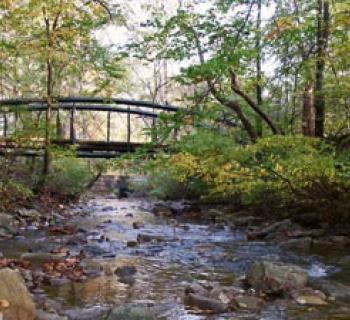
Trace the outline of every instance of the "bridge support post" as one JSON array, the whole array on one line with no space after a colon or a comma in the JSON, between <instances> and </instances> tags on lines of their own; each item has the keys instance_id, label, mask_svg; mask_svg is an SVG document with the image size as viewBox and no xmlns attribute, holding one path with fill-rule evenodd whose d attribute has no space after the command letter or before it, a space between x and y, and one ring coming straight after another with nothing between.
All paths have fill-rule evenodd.
<instances>
[{"instance_id":1,"label":"bridge support post","mask_svg":"<svg viewBox=\"0 0 350 320\"><path fill-rule=\"evenodd\" d=\"M157 133L155 129L156 129L157 121L156 123L156 118L153 118L152 121L152 129L151 138L152 142L156 142L157 140Z\"/></svg>"},{"instance_id":2,"label":"bridge support post","mask_svg":"<svg viewBox=\"0 0 350 320\"><path fill-rule=\"evenodd\" d=\"M76 108L74 103L72 110L71 108L70 121L70 139L72 144L76 144L76 132L75 128L76 116Z\"/></svg>"},{"instance_id":3,"label":"bridge support post","mask_svg":"<svg viewBox=\"0 0 350 320\"><path fill-rule=\"evenodd\" d=\"M56 112L56 133L57 139L59 139L63 138L62 135L63 137L62 131L62 127L60 114L60 110L59 105Z\"/></svg>"},{"instance_id":4,"label":"bridge support post","mask_svg":"<svg viewBox=\"0 0 350 320\"><path fill-rule=\"evenodd\" d=\"M178 128L175 128L174 131L173 136L173 138L176 142L178 139Z\"/></svg>"},{"instance_id":5,"label":"bridge support post","mask_svg":"<svg viewBox=\"0 0 350 320\"><path fill-rule=\"evenodd\" d=\"M19 115L18 110L18 106L16 106L16 109L14 115L14 132L16 135L17 131L17 128Z\"/></svg>"},{"instance_id":6,"label":"bridge support post","mask_svg":"<svg viewBox=\"0 0 350 320\"><path fill-rule=\"evenodd\" d=\"M107 116L107 142L110 142L110 133L111 129L110 131L111 127L111 113L112 112L108 111Z\"/></svg>"},{"instance_id":7,"label":"bridge support post","mask_svg":"<svg viewBox=\"0 0 350 320\"><path fill-rule=\"evenodd\" d=\"M130 149L131 135L131 116L129 110L130 112L130 106L128 106L127 121L127 139L128 149Z\"/></svg>"},{"instance_id":8,"label":"bridge support post","mask_svg":"<svg viewBox=\"0 0 350 320\"><path fill-rule=\"evenodd\" d=\"M8 125L7 120L7 116L5 112L3 115L3 136L6 137L7 137L7 129Z\"/></svg>"}]
</instances>

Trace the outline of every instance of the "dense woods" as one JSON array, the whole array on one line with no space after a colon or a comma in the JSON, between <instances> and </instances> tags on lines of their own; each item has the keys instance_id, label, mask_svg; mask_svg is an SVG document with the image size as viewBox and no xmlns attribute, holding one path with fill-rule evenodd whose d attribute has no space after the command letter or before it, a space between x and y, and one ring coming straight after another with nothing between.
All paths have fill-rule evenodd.
<instances>
[{"instance_id":1,"label":"dense woods","mask_svg":"<svg viewBox=\"0 0 350 320\"><path fill-rule=\"evenodd\" d=\"M169 165L173 171L180 167L172 179L181 176L179 184L185 183L197 197L233 197L242 192L240 184L248 184L250 192L274 195L284 185L290 198L302 196L333 201L332 184L336 193L347 194L348 140L350 121L348 92L349 74L349 4L345 1L216 1L160 3L143 3L144 17L139 21L131 18L132 5L116 2L91 1L93 2L63 1L4 1L1 6L1 94L3 98L44 97L48 103L45 118L16 112L14 120L2 118L7 122L14 121L17 127L16 138L24 142L23 136L40 137L45 140L46 150L41 176L46 177L52 170L53 152L52 139L63 134L69 116L60 111L53 113L57 96L95 96L114 97L122 94L180 106L182 110L176 115L162 117L151 135L156 144L168 141L172 156L158 154L154 161L138 163L139 156L135 158L139 172L160 159L165 171ZM79 124L84 132L88 126L97 128L105 126L99 115L95 115L83 114ZM126 31L129 37L124 42L104 41L103 35ZM257 155L260 146L271 149L266 160ZM238 159L237 154L250 151L253 162ZM295 160L294 152L308 158ZM312 145L316 153L302 149ZM173 141L174 130L178 133L179 141ZM164 191L167 186L154 186ZM254 177L250 183L246 175Z\"/></svg>"},{"instance_id":2,"label":"dense woods","mask_svg":"<svg viewBox=\"0 0 350 320\"><path fill-rule=\"evenodd\" d=\"M288 197L301 208L305 202L325 208L320 199L333 204L334 193L339 194L342 212L348 188L348 153L350 118L348 93L349 75L349 3L345 1L217 1L183 2L168 4L145 2L142 8L144 17L139 21L131 18L132 5L115 2L92 1L87 2L63 1L4 1L1 6L1 94L3 98L38 97L46 99L47 108L44 118L15 111L14 120L3 116L3 127L13 120L17 129L15 135L22 142L32 143L29 137L44 139L46 148L42 172L34 171L43 178L51 173L55 147L51 145L53 138L62 136L69 116L59 111L53 113L56 103L55 96L96 96L113 97L123 94L176 105L182 108L176 115L161 117L151 134L154 145L168 143L170 153L160 154L146 162L144 157L132 156L139 172L160 175L162 166L167 173L169 166L173 174L172 179L180 185L185 184L190 196L229 198L242 194L252 200L250 204L260 203L259 197L271 196L280 207ZM88 126L100 128L106 125L98 114L92 115L82 115L79 125L84 132ZM126 41L103 40L106 34L112 34L127 31ZM167 197L165 185L153 186ZM29 190L46 179L38 178ZM155 162L158 173L151 173ZM173 141L175 130L179 139ZM252 160L244 159L244 152Z\"/></svg>"}]
</instances>

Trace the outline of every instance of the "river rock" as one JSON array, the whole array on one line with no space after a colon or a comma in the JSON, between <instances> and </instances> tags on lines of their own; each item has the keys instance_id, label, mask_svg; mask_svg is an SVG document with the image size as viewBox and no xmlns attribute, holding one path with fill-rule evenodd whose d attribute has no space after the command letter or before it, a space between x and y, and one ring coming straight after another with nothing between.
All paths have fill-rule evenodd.
<instances>
[{"instance_id":1,"label":"river rock","mask_svg":"<svg viewBox=\"0 0 350 320\"><path fill-rule=\"evenodd\" d=\"M308 275L306 271L297 266L288 264L285 265L266 261L263 261L254 263L250 269L247 274L247 282L255 289L269 294L273 294L288 293L291 289L301 288L305 287L308 281Z\"/></svg>"},{"instance_id":2,"label":"river rock","mask_svg":"<svg viewBox=\"0 0 350 320\"><path fill-rule=\"evenodd\" d=\"M208 297L209 293L208 290L201 285L196 283L195 283L188 285L185 289L185 294L190 294L190 293L194 294Z\"/></svg>"},{"instance_id":3,"label":"river rock","mask_svg":"<svg viewBox=\"0 0 350 320\"><path fill-rule=\"evenodd\" d=\"M226 296L223 291L223 288L221 286L217 285L216 284L209 292L208 298L215 299L221 301L225 303L229 303L227 301L223 301L222 301L221 297L222 297L226 300Z\"/></svg>"},{"instance_id":4,"label":"river rock","mask_svg":"<svg viewBox=\"0 0 350 320\"><path fill-rule=\"evenodd\" d=\"M135 266L121 266L123 267L119 267L115 270L115 274L119 277L123 277L132 276L136 274L137 272L137 270Z\"/></svg>"},{"instance_id":5,"label":"river rock","mask_svg":"<svg viewBox=\"0 0 350 320\"><path fill-rule=\"evenodd\" d=\"M0 232L2 229L5 234L5 232L11 234L17 233L16 232L15 219L10 215L2 213L0 213Z\"/></svg>"},{"instance_id":6,"label":"river rock","mask_svg":"<svg viewBox=\"0 0 350 320\"><path fill-rule=\"evenodd\" d=\"M160 242L168 240L167 237L161 235L153 234L138 234L137 236L137 240L139 243L150 242Z\"/></svg>"},{"instance_id":7,"label":"river rock","mask_svg":"<svg viewBox=\"0 0 350 320\"><path fill-rule=\"evenodd\" d=\"M58 261L62 259L62 256L56 254L41 252L27 252L29 253L24 253L21 255L21 259L26 260L33 262L45 262L55 260L53 261Z\"/></svg>"},{"instance_id":8,"label":"river rock","mask_svg":"<svg viewBox=\"0 0 350 320\"><path fill-rule=\"evenodd\" d=\"M221 313L225 313L228 309L228 305L221 302L215 299L213 299L203 296L190 293L186 295L185 294L184 304L188 306L197 308L204 311L210 311L217 314Z\"/></svg>"},{"instance_id":9,"label":"river rock","mask_svg":"<svg viewBox=\"0 0 350 320\"><path fill-rule=\"evenodd\" d=\"M87 243L87 240L85 234L80 234L82 233L78 234L77 234L70 236L66 242L66 245L69 246L75 246L85 244Z\"/></svg>"},{"instance_id":10,"label":"river rock","mask_svg":"<svg viewBox=\"0 0 350 320\"><path fill-rule=\"evenodd\" d=\"M148 309L139 307L127 306L121 306L113 309L107 318L107 320L156 320L157 318L155 314L151 311Z\"/></svg>"},{"instance_id":11,"label":"river rock","mask_svg":"<svg viewBox=\"0 0 350 320\"><path fill-rule=\"evenodd\" d=\"M69 320L67 316L61 316L57 314L53 313L50 313L40 309L41 310L37 310L36 316L36 320Z\"/></svg>"},{"instance_id":12,"label":"river rock","mask_svg":"<svg viewBox=\"0 0 350 320\"><path fill-rule=\"evenodd\" d=\"M48 278L47 280L51 286L60 286L64 285L71 282L70 281L70 280L66 278L63 278L55 277L53 278Z\"/></svg>"},{"instance_id":13,"label":"river rock","mask_svg":"<svg viewBox=\"0 0 350 320\"><path fill-rule=\"evenodd\" d=\"M339 236L334 236L330 237L330 241L334 243L338 248L340 247L344 247L348 245L349 245L350 241L349 237L345 236L337 235Z\"/></svg>"},{"instance_id":14,"label":"river rock","mask_svg":"<svg viewBox=\"0 0 350 320\"><path fill-rule=\"evenodd\" d=\"M261 219L255 216L238 216L240 217L235 217L233 220L234 225L238 227L250 226L256 223L261 221Z\"/></svg>"},{"instance_id":15,"label":"river rock","mask_svg":"<svg viewBox=\"0 0 350 320\"><path fill-rule=\"evenodd\" d=\"M221 287L220 285L216 284L210 289L209 294L209 298L217 300L225 304L229 305L229 306L231 310L236 308L237 306L236 302L235 302L234 298L238 295L245 290L239 290L238 288L234 287Z\"/></svg>"},{"instance_id":16,"label":"river rock","mask_svg":"<svg viewBox=\"0 0 350 320\"><path fill-rule=\"evenodd\" d=\"M114 273L118 276L118 280L122 283L123 283L127 284L131 286L134 285L135 281L135 279L134 277L137 272L137 270L135 266L123 266L117 268Z\"/></svg>"},{"instance_id":17,"label":"river rock","mask_svg":"<svg viewBox=\"0 0 350 320\"><path fill-rule=\"evenodd\" d=\"M318 290L315 290L311 288L303 288L292 294L293 298L295 299L298 304L305 305L327 305L326 299L327 299L326 295L322 292Z\"/></svg>"},{"instance_id":18,"label":"river rock","mask_svg":"<svg viewBox=\"0 0 350 320\"><path fill-rule=\"evenodd\" d=\"M248 238L251 239L265 239L268 235L270 239L271 238L276 237L272 234L279 234L279 238L281 234L294 229L297 227L288 219L284 219L286 220L276 222L271 225L268 226L257 231L255 231L248 233Z\"/></svg>"},{"instance_id":19,"label":"river rock","mask_svg":"<svg viewBox=\"0 0 350 320\"><path fill-rule=\"evenodd\" d=\"M144 227L144 223L140 222L133 222L132 226L133 224L133 229L140 229Z\"/></svg>"},{"instance_id":20,"label":"river rock","mask_svg":"<svg viewBox=\"0 0 350 320\"><path fill-rule=\"evenodd\" d=\"M109 254L110 254L110 252L97 244L89 244L83 247L84 253L85 251L87 255L96 256L103 256Z\"/></svg>"},{"instance_id":21,"label":"river rock","mask_svg":"<svg viewBox=\"0 0 350 320\"><path fill-rule=\"evenodd\" d=\"M137 241L133 240L128 240L126 243L127 247L132 248L137 247L139 243Z\"/></svg>"},{"instance_id":22,"label":"river rock","mask_svg":"<svg viewBox=\"0 0 350 320\"><path fill-rule=\"evenodd\" d=\"M19 209L19 213L22 217L26 217L29 218L29 217L33 219L34 218L38 218L42 215L41 214L38 210L34 209L19 208L21 209Z\"/></svg>"},{"instance_id":23,"label":"river rock","mask_svg":"<svg viewBox=\"0 0 350 320\"><path fill-rule=\"evenodd\" d=\"M350 239L348 237L344 236L329 236L331 237L326 237L317 239L313 241L313 248L317 250L318 251L324 251L331 250L344 249L350 243Z\"/></svg>"},{"instance_id":24,"label":"river rock","mask_svg":"<svg viewBox=\"0 0 350 320\"><path fill-rule=\"evenodd\" d=\"M344 255L346 256L339 257L338 264L339 262L340 266L342 266L346 268L350 265L350 255Z\"/></svg>"},{"instance_id":25,"label":"river rock","mask_svg":"<svg viewBox=\"0 0 350 320\"><path fill-rule=\"evenodd\" d=\"M154 307L156 303L154 300L146 299L142 299L144 300L134 300L132 304L133 305L138 306L136 307L149 308Z\"/></svg>"},{"instance_id":26,"label":"river rock","mask_svg":"<svg viewBox=\"0 0 350 320\"><path fill-rule=\"evenodd\" d=\"M310 237L302 237L304 238L291 239L280 243L280 247L284 249L291 250L303 253L306 253L310 251L312 244L312 238Z\"/></svg>"},{"instance_id":27,"label":"river rock","mask_svg":"<svg viewBox=\"0 0 350 320\"><path fill-rule=\"evenodd\" d=\"M36 316L35 304L32 297L26 287L24 283L23 279L19 273L8 268L0 270L0 299L8 302L9 306L1 310L6 320L34 320Z\"/></svg>"},{"instance_id":28,"label":"river rock","mask_svg":"<svg viewBox=\"0 0 350 320\"><path fill-rule=\"evenodd\" d=\"M252 311L257 311L261 310L265 303L265 301L261 298L253 296L239 295L240 296L236 296L234 299L238 307L244 309Z\"/></svg>"},{"instance_id":29,"label":"river rock","mask_svg":"<svg viewBox=\"0 0 350 320\"><path fill-rule=\"evenodd\" d=\"M326 230L321 228L319 229L313 229L308 231L308 235L312 237L313 238L317 238L325 235L326 234Z\"/></svg>"},{"instance_id":30,"label":"river rock","mask_svg":"<svg viewBox=\"0 0 350 320\"><path fill-rule=\"evenodd\" d=\"M169 207L165 205L161 204L156 204L152 211L156 216L167 217L171 217L175 215L176 213L176 211Z\"/></svg>"},{"instance_id":31,"label":"river rock","mask_svg":"<svg viewBox=\"0 0 350 320\"><path fill-rule=\"evenodd\" d=\"M350 286L334 281L325 279L314 279L310 281L313 288L317 289L332 297L336 299L350 299Z\"/></svg>"},{"instance_id":32,"label":"river rock","mask_svg":"<svg viewBox=\"0 0 350 320\"><path fill-rule=\"evenodd\" d=\"M64 315L68 317L69 320L93 320L100 319L106 317L109 312L110 312L110 308L109 308L105 306L95 306L90 308L84 309L77 309L65 310Z\"/></svg>"},{"instance_id":33,"label":"river rock","mask_svg":"<svg viewBox=\"0 0 350 320\"><path fill-rule=\"evenodd\" d=\"M304 227L308 227L306 228L317 226L322 220L322 215L319 214L319 212L306 212L302 214L297 214L293 216L293 222L294 222Z\"/></svg>"}]
</instances>

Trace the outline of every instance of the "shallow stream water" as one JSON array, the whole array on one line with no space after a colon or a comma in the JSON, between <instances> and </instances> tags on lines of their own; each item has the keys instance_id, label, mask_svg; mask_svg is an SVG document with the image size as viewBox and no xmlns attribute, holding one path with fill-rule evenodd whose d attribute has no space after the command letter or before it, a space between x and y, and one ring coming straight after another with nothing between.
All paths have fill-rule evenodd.
<instances>
[{"instance_id":1,"label":"shallow stream water","mask_svg":"<svg viewBox=\"0 0 350 320\"><path fill-rule=\"evenodd\" d=\"M312 279L332 279L350 285L350 269L344 261L344 256L350 252L335 252L322 255L309 255L303 256L284 251L273 245L263 242L248 242L243 229L220 228L181 217L174 219L159 217L150 212L150 204L147 200L133 199L121 200L105 197L90 198L79 203L71 210L75 213L69 223L77 226L84 232L71 235L49 235L47 230L38 230L24 233L24 237L0 243L0 251L7 257L19 258L23 252L49 252L53 249L63 246L67 247L73 256L83 250L87 256L81 263L90 275L87 280L80 282L68 282L42 286L43 292L37 295L37 299L46 299L58 309L59 313L67 315L72 319L103 319L104 314L89 318L96 309L106 310L111 307L126 304L153 306L160 319L176 320L223 319L257 319L261 320L308 319L322 320L341 319L350 319L350 309L347 301L333 303L325 307L311 308L292 307L286 301L278 300L268 302L262 312L258 314L241 312L219 315L201 315L184 307L182 299L185 286L191 282L208 283L219 282L222 286L236 284L253 262L259 259L297 264L307 270ZM137 271L133 278L120 279L113 271L122 266L135 266ZM134 247L128 247L127 242L136 240L139 234L159 237L163 241L142 243ZM143 224L137 230L132 226L135 222ZM88 239L87 243L81 239Z\"/></svg>"}]
</instances>

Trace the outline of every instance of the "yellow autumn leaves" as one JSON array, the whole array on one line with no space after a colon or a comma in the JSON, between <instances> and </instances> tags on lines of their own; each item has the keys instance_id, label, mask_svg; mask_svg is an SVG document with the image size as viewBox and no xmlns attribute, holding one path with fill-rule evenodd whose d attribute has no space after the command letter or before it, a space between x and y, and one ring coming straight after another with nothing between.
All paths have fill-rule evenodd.
<instances>
[{"instance_id":1,"label":"yellow autumn leaves","mask_svg":"<svg viewBox=\"0 0 350 320\"><path fill-rule=\"evenodd\" d=\"M239 196L246 202L255 201L257 196L272 190L284 198L292 198L295 191L300 192L317 186L346 183L345 175L336 169L334 157L324 148L319 140L300 137L275 136L261 139L255 144L244 147L239 146L227 150L228 154L214 154L209 151L201 154L193 154L189 151L181 151L172 155L165 155L158 157L155 168L164 172L180 184L185 186L194 185L206 185L205 192L201 196L219 198Z\"/></svg>"}]
</instances>

